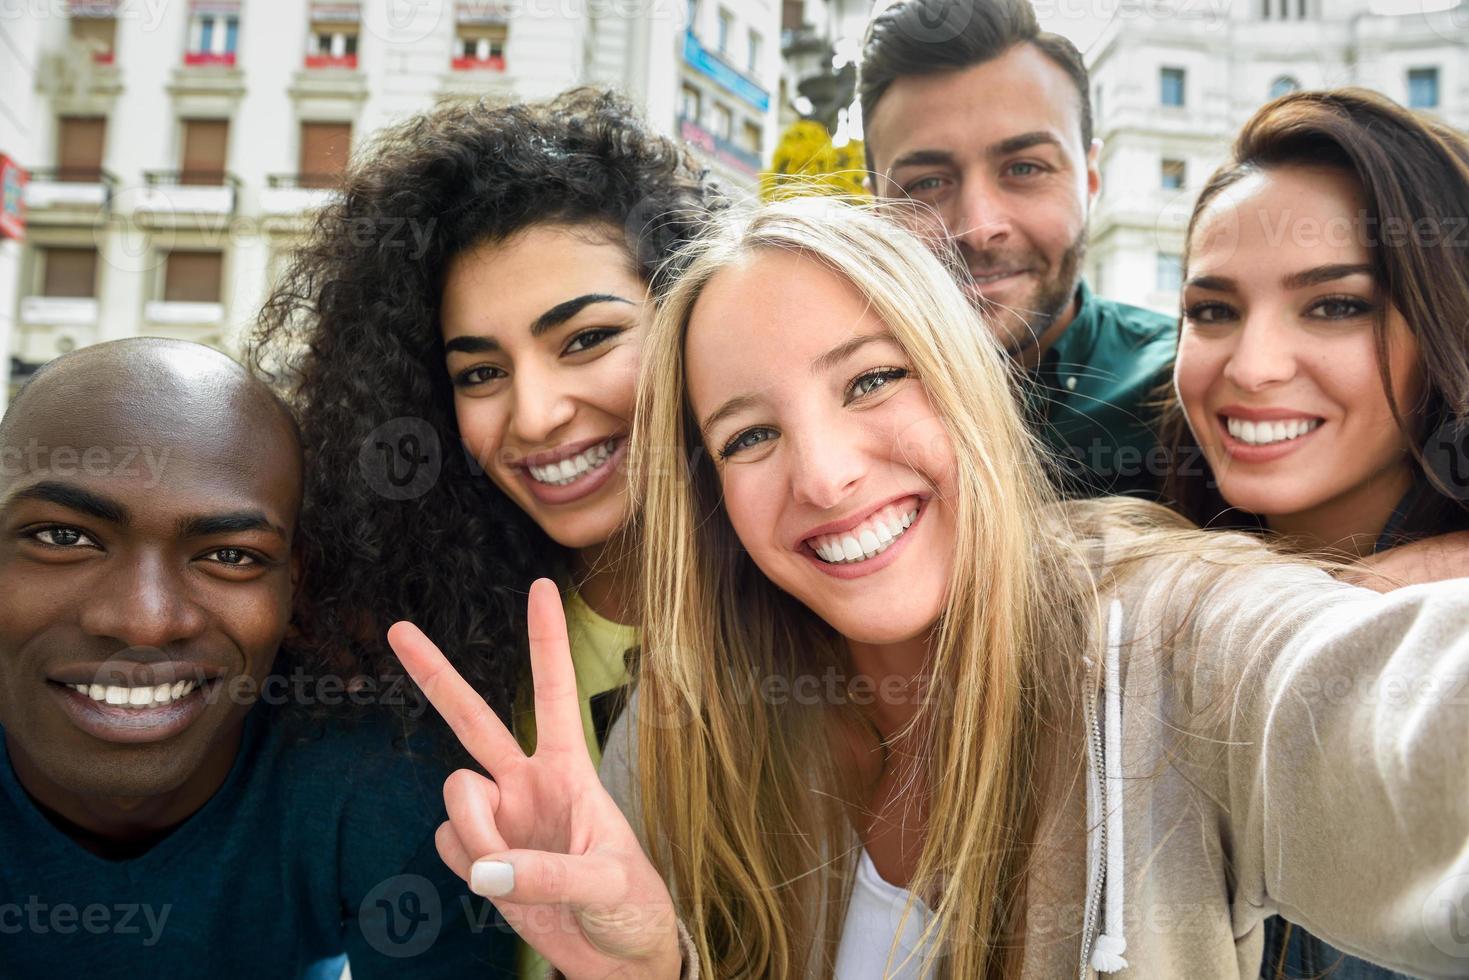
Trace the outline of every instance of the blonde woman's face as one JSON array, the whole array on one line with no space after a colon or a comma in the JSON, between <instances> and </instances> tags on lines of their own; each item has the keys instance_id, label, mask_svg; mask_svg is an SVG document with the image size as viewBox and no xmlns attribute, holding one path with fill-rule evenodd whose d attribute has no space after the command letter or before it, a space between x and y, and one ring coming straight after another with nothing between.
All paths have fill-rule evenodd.
<instances>
[{"instance_id":1,"label":"blonde woman's face","mask_svg":"<svg viewBox=\"0 0 1469 980\"><path fill-rule=\"evenodd\" d=\"M451 262L446 277L440 319L460 436L491 479L556 542L573 549L605 543L626 521L629 505L624 459L633 416L636 380L645 328L645 289L614 227L540 225L500 242L465 251Z\"/></svg>"},{"instance_id":2,"label":"blonde woman's face","mask_svg":"<svg viewBox=\"0 0 1469 980\"><path fill-rule=\"evenodd\" d=\"M854 287L812 258L764 250L716 274L693 307L686 344L688 394L707 449L718 470L729 520L749 556L775 585L794 596L849 640L875 644L897 643L924 636L942 612L954 559L954 458L952 445L904 351Z\"/></svg>"},{"instance_id":3,"label":"blonde woman's face","mask_svg":"<svg viewBox=\"0 0 1469 980\"><path fill-rule=\"evenodd\" d=\"M1375 227L1362 221L1364 205L1354 179L1334 169L1281 168L1245 178L1212 202L1195 229L1183 298L1184 320L1175 372L1176 385L1189 422L1225 498L1232 506L1282 522L1327 512L1352 525L1367 519L1386 521L1411 480L1411 456L1384 392L1374 330L1375 317L1385 314L1394 398L1409 416L1422 391L1418 346L1401 313L1391 305L1372 274L1369 241Z\"/></svg>"}]
</instances>

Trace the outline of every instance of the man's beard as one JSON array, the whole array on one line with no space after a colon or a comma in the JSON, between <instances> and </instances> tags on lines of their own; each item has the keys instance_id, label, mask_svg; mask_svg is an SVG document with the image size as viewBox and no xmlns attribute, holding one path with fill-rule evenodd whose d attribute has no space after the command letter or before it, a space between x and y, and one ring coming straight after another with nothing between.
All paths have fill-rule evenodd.
<instances>
[{"instance_id":1,"label":"man's beard","mask_svg":"<svg viewBox=\"0 0 1469 980\"><path fill-rule=\"evenodd\" d=\"M1012 357L1018 357L1037 345L1059 317L1067 310L1075 295L1080 278L1080 268L1087 249L1089 227L1085 224L1077 237L1066 250L1054 268L1047 264L1043 273L1052 273L1041 280L1034 295L1021 308L996 305L974 293L977 307L987 319L1000 318L1008 326L1018 320L1025 326L1020 330L1004 329L995 332ZM967 268L1003 265L1001 252L977 252L961 247L960 252Z\"/></svg>"}]
</instances>

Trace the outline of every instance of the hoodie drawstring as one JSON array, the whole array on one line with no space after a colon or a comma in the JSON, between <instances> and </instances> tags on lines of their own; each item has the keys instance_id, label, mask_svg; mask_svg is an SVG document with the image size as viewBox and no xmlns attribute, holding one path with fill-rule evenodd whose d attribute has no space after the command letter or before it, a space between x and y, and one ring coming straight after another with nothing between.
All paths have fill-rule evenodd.
<instances>
[{"instance_id":1,"label":"hoodie drawstring","mask_svg":"<svg viewBox=\"0 0 1469 980\"><path fill-rule=\"evenodd\" d=\"M1093 948L1091 965L1099 973L1112 973L1127 968L1128 963L1123 957L1126 947L1124 932L1124 889L1122 739L1120 697L1120 655L1122 628L1122 606L1115 599L1109 608L1108 639L1104 669L1105 716L1104 721L1104 791L1106 839L1103 926ZM1099 821L1090 830L1094 836L1101 830Z\"/></svg>"}]
</instances>

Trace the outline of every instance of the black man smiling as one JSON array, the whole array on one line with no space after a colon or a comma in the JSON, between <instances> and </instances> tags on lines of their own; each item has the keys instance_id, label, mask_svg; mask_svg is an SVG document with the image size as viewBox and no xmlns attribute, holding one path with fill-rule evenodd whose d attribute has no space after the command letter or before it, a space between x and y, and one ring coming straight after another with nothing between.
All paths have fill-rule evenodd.
<instances>
[{"instance_id":1,"label":"black man smiling","mask_svg":"<svg viewBox=\"0 0 1469 980\"><path fill-rule=\"evenodd\" d=\"M355 977L509 975L514 943L438 859L431 836L443 818L438 763L395 746L386 723L314 725L313 738L300 737L293 705L258 696L280 672L294 584L293 538L302 487L301 449L289 411L239 365L207 347L139 338L86 348L57 360L32 379L0 422L0 839L0 934L6 976L127 975L254 977L337 976L347 955Z\"/></svg>"}]
</instances>

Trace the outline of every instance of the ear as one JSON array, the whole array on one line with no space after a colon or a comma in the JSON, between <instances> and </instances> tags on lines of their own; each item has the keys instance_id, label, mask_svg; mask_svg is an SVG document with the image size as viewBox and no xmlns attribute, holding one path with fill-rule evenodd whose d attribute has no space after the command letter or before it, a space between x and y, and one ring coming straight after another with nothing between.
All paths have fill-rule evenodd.
<instances>
[{"instance_id":1,"label":"ear","mask_svg":"<svg viewBox=\"0 0 1469 980\"><path fill-rule=\"evenodd\" d=\"M1103 147L1103 141L1095 137L1091 142L1086 154L1087 190L1089 207L1094 204L1101 191L1100 157Z\"/></svg>"}]
</instances>

